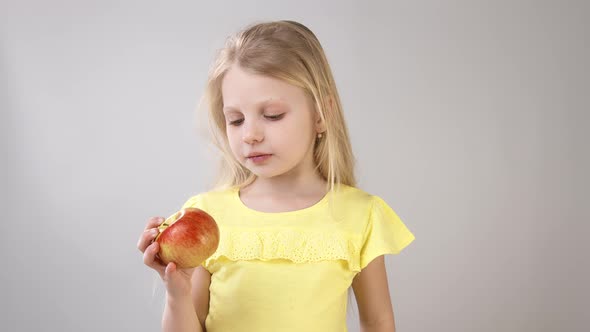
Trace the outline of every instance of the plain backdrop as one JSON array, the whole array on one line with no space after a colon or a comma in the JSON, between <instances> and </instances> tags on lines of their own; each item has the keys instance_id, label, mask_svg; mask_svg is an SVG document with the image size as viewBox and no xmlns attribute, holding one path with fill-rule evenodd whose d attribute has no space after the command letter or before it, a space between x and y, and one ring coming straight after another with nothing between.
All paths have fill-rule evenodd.
<instances>
[{"instance_id":1,"label":"plain backdrop","mask_svg":"<svg viewBox=\"0 0 590 332\"><path fill-rule=\"evenodd\" d=\"M173 214L189 196L207 189L215 170L215 153L199 130L195 112L214 55L227 36L254 21L289 19L300 21L314 31L324 46L339 88L358 166L359 188L385 198L415 235L416 240L400 254L385 257L398 331L587 331L589 300L589 186L590 5L584 1L42 1L1 1L0 14L0 119L1 151L0 330L5 331L159 331L164 293L156 273L144 266L136 242L149 216ZM355 301L349 306L349 331L359 331Z\"/></svg>"}]
</instances>

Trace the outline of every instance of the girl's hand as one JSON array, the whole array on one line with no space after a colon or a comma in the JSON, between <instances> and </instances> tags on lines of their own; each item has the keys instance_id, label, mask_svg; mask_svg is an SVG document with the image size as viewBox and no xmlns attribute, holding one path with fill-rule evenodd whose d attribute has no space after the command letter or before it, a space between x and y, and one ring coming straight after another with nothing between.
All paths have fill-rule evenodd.
<instances>
[{"instance_id":1,"label":"girl's hand","mask_svg":"<svg viewBox=\"0 0 590 332\"><path fill-rule=\"evenodd\" d=\"M178 270L175 263L171 262L167 265L163 265L157 254L159 251L159 243L154 241L159 232L158 227L164 220L164 218L158 217L153 217L149 219L144 230L139 239L137 246L140 251L144 254L143 258L144 264L157 271L165 284L168 296L174 298L179 298L185 296L190 296L191 290L191 278L194 268L188 269L182 269Z\"/></svg>"}]
</instances>

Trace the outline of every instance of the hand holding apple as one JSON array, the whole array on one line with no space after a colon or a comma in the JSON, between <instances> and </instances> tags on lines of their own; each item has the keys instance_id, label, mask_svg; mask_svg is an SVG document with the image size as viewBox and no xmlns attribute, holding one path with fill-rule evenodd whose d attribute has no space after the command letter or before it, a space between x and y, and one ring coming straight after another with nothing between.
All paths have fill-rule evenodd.
<instances>
[{"instance_id":1,"label":"hand holding apple","mask_svg":"<svg viewBox=\"0 0 590 332\"><path fill-rule=\"evenodd\" d=\"M177 212L167 219L158 227L159 233L154 240L159 246L158 258L166 265L173 261L179 269L193 268L198 266L215 252L219 244L219 229L216 222L209 214L202 210L197 208L186 208Z\"/></svg>"},{"instance_id":2,"label":"hand holding apple","mask_svg":"<svg viewBox=\"0 0 590 332\"><path fill-rule=\"evenodd\" d=\"M159 243L153 240L160 234L160 228L164 228L162 225L164 218L158 217L150 217L148 222L137 243L137 247L143 254L143 260L144 264L153 269L160 275L166 287L167 298L171 299L184 297L191 292L191 277L195 268L178 268L174 262L170 262L164 265L162 264L162 260L157 258L158 254L160 250ZM170 220L164 225L169 227Z\"/></svg>"}]
</instances>

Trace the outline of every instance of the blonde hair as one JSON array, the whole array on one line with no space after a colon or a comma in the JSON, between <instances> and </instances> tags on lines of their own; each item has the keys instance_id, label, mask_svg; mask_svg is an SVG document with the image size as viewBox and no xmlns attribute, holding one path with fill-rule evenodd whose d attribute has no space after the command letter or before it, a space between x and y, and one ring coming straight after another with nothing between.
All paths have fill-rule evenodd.
<instances>
[{"instance_id":1,"label":"blonde hair","mask_svg":"<svg viewBox=\"0 0 590 332\"><path fill-rule=\"evenodd\" d=\"M226 122L223 114L222 81L227 71L235 64L249 72L279 79L301 88L313 99L315 107L325 125L326 130L323 134L324 138L316 140L314 148L314 162L319 173L327 182L328 189L332 191L337 184L356 185L354 167L355 162L344 117L340 100L332 73L321 44L311 30L298 22L283 20L270 22L254 23L226 39L224 47L217 51L216 58L210 70L204 94L199 104L207 106L210 132L213 144L221 151L220 163L213 190L221 190L236 186L243 187L253 182L256 176L236 160L231 151L226 133Z\"/></svg>"}]
</instances>

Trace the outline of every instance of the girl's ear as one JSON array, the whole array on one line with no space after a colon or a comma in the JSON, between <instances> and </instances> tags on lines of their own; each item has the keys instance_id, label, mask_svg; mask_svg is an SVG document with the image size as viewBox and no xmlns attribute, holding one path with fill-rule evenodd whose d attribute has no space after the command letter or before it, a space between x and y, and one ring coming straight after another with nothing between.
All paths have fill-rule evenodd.
<instances>
[{"instance_id":1,"label":"girl's ear","mask_svg":"<svg viewBox=\"0 0 590 332\"><path fill-rule=\"evenodd\" d=\"M315 128L317 133L322 133L326 131L326 127L327 127L324 121L323 122L319 112L319 111L316 110L315 115L315 121L314 119ZM324 110L324 115L328 112L330 112L333 107L334 103L333 104L333 99L330 95L328 98L327 96L328 103L328 107L331 109Z\"/></svg>"},{"instance_id":2,"label":"girl's ear","mask_svg":"<svg viewBox=\"0 0 590 332\"><path fill-rule=\"evenodd\" d=\"M318 110L315 113L315 128L317 133L322 133L326 131L326 125L324 121L322 119Z\"/></svg>"}]
</instances>

